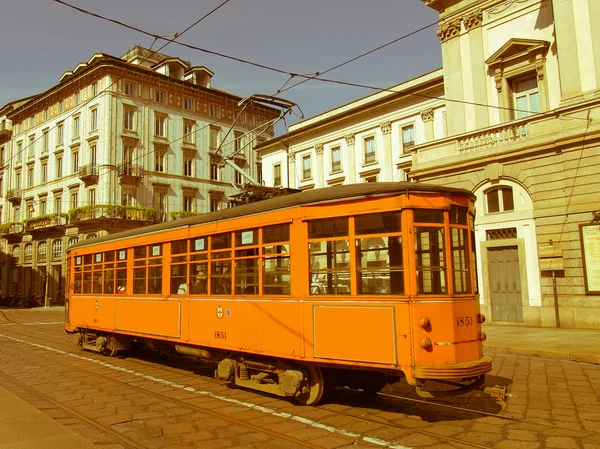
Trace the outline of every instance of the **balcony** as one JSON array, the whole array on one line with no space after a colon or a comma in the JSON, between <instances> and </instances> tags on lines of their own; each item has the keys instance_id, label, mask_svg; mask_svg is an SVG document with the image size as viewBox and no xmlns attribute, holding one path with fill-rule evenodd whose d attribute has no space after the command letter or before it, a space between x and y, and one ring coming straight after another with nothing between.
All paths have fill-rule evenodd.
<instances>
[{"instance_id":1,"label":"balcony","mask_svg":"<svg viewBox=\"0 0 600 449\"><path fill-rule=\"evenodd\" d=\"M79 179L83 181L86 186L93 184L98 184L99 168L97 164L94 163L83 166L79 169L78 175Z\"/></svg>"},{"instance_id":2,"label":"balcony","mask_svg":"<svg viewBox=\"0 0 600 449\"><path fill-rule=\"evenodd\" d=\"M10 222L12 223L7 223L0 226L0 236L6 239L9 243L13 243L21 241L23 236L24 225L22 223L18 223Z\"/></svg>"},{"instance_id":3,"label":"balcony","mask_svg":"<svg viewBox=\"0 0 600 449\"><path fill-rule=\"evenodd\" d=\"M112 221L121 221L136 222L140 225L151 224L160 222L161 214L154 209L145 207L110 205L95 205L93 206L86 206L73 209L69 211L69 223L79 225L85 222Z\"/></svg>"},{"instance_id":4,"label":"balcony","mask_svg":"<svg viewBox=\"0 0 600 449\"><path fill-rule=\"evenodd\" d=\"M24 232L32 234L37 234L57 232L59 233L64 232L66 226L69 222L69 214L48 214L24 220Z\"/></svg>"},{"instance_id":5,"label":"balcony","mask_svg":"<svg viewBox=\"0 0 600 449\"><path fill-rule=\"evenodd\" d=\"M5 136L10 138L12 135L13 130L12 121L8 119L6 119L1 122L0 123L0 137L1 137Z\"/></svg>"},{"instance_id":6,"label":"balcony","mask_svg":"<svg viewBox=\"0 0 600 449\"><path fill-rule=\"evenodd\" d=\"M7 192L7 199L14 204L16 204L21 203L22 199L22 194L21 189L9 189Z\"/></svg>"},{"instance_id":7,"label":"balcony","mask_svg":"<svg viewBox=\"0 0 600 449\"><path fill-rule=\"evenodd\" d=\"M118 166L118 172L121 184L139 185L143 179L144 171L142 166L126 163Z\"/></svg>"},{"instance_id":8,"label":"balcony","mask_svg":"<svg viewBox=\"0 0 600 449\"><path fill-rule=\"evenodd\" d=\"M177 212L172 212L171 211L170 216L172 220L177 220L187 218L194 216L202 215L203 214L199 212L183 211L179 211Z\"/></svg>"}]
</instances>

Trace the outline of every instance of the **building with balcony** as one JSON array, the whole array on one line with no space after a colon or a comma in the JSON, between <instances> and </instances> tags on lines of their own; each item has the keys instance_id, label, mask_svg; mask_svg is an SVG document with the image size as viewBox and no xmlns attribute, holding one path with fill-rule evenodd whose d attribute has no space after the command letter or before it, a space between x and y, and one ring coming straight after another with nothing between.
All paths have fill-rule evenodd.
<instances>
[{"instance_id":1,"label":"building with balcony","mask_svg":"<svg viewBox=\"0 0 600 449\"><path fill-rule=\"evenodd\" d=\"M241 98L211 87L212 72L205 67L136 46L120 58L100 53L63 74L57 84L40 94L0 107L0 292L5 293L37 294L51 299L53 303L62 303L66 248L76 241L190 215L226 208L229 196L237 193L245 180L232 168L223 164L223 158L235 153L236 164L253 176L260 172L261 161L251 149L256 143L273 137L272 119L279 116L279 110L257 104L238 107Z\"/></svg>"},{"instance_id":2,"label":"building with balcony","mask_svg":"<svg viewBox=\"0 0 600 449\"><path fill-rule=\"evenodd\" d=\"M594 0L571 1L551 0L423 0L425 6L439 11L439 34L444 67L290 126L288 133L259 146L266 184L309 189L345 183L406 180L426 182L468 189L477 196L475 244L478 288L482 311L491 322L534 326L600 329L600 220L597 179L600 172L600 41L595 30L600 29L600 3Z\"/></svg>"}]
</instances>

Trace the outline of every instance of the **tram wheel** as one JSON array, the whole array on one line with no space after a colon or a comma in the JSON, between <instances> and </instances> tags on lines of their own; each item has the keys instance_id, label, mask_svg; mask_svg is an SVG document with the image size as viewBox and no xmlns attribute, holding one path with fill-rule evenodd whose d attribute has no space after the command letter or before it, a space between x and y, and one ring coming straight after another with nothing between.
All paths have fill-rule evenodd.
<instances>
[{"instance_id":1,"label":"tram wheel","mask_svg":"<svg viewBox=\"0 0 600 449\"><path fill-rule=\"evenodd\" d=\"M323 395L325 387L324 379L320 369L308 364L301 367L308 375L308 391L299 395L294 398L297 403L303 405L313 405L318 403L321 399Z\"/></svg>"}]
</instances>

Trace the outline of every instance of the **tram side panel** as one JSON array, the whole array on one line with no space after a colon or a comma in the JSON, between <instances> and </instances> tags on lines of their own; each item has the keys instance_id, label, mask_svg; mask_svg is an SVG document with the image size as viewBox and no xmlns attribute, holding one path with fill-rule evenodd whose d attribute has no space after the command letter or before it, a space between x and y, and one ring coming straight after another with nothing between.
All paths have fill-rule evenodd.
<instances>
[{"instance_id":1,"label":"tram side panel","mask_svg":"<svg viewBox=\"0 0 600 449\"><path fill-rule=\"evenodd\" d=\"M109 297L79 296L74 297L72 295L69 299L69 326L66 330L73 331L77 328L82 328L100 330L110 332L114 331L115 313L115 297Z\"/></svg>"}]
</instances>

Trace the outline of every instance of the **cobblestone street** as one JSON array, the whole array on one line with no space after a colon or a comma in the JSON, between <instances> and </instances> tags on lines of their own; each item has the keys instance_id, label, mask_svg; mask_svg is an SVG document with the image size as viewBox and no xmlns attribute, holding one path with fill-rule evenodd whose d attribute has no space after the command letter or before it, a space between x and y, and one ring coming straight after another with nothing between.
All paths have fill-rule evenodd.
<instances>
[{"instance_id":1,"label":"cobblestone street","mask_svg":"<svg viewBox=\"0 0 600 449\"><path fill-rule=\"evenodd\" d=\"M422 401L403 383L387 387L381 395L370 399L359 393L345 390L331 392L319 407L302 407L288 401L239 389L232 389L213 381L212 367L145 354L112 358L79 350L62 328L63 309L54 309L0 310L0 386L39 409L59 423L102 448L235 448L297 448L377 447L406 448L600 448L600 367L595 365L514 355L493 354L493 372L487 378L486 385L510 385L507 403L498 402L478 391L444 400ZM0 448L8 445L0 436Z\"/></svg>"}]
</instances>

